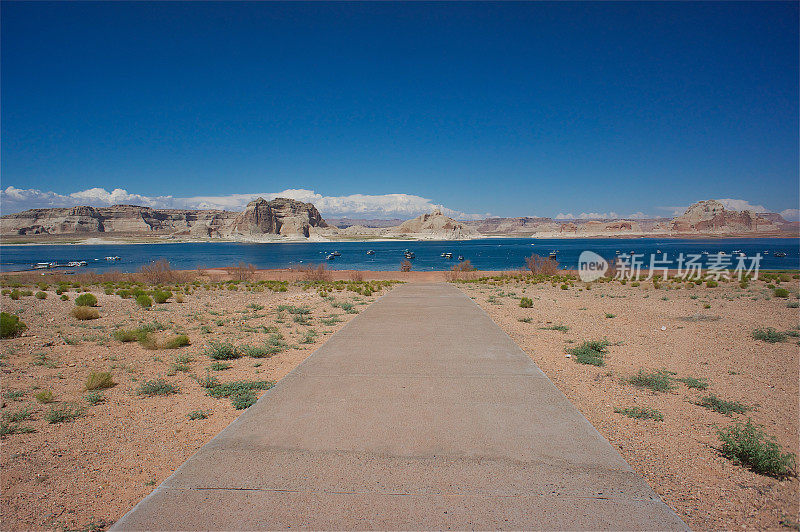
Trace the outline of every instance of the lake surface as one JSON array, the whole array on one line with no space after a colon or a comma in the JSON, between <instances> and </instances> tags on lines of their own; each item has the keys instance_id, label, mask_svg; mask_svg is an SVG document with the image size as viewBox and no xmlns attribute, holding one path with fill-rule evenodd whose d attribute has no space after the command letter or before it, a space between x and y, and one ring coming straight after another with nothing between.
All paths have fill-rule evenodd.
<instances>
[{"instance_id":1,"label":"lake surface","mask_svg":"<svg viewBox=\"0 0 800 532\"><path fill-rule=\"evenodd\" d=\"M36 262L52 262L87 261L88 266L79 270L133 272L143 265L158 259L167 259L174 269L193 269L236 265L240 262L251 263L260 268L284 268L323 263L331 269L398 270L405 248L414 252L413 270L423 271L446 270L456 263L460 254L479 270L510 270L524 267L524 258L534 253L544 256L555 250L561 267L573 269L577 267L578 257L583 250L591 250L608 259L614 259L616 252L645 254L645 263L649 262L650 253L667 253L669 260L677 260L677 254L731 252L740 250L748 256L762 253L761 269L800 269L800 239L727 239L723 240L635 239L556 239L500 238L462 241L419 241L279 243L258 244L246 243L191 243L100 245L0 245L0 271L28 270ZM325 260L331 251L339 251L342 255L332 260ZM447 260L440 256L444 252L453 252L453 260ZM106 262L105 256L120 256L120 261ZM787 257L775 257L774 252L785 252ZM375 250L375 255L366 255L367 250Z\"/></svg>"}]
</instances>

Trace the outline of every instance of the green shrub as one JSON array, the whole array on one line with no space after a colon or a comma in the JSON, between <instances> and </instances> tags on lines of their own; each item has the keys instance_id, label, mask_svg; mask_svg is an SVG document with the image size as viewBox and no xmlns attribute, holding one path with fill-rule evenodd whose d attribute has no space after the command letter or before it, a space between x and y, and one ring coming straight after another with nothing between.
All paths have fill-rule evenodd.
<instances>
[{"instance_id":1,"label":"green shrub","mask_svg":"<svg viewBox=\"0 0 800 532\"><path fill-rule=\"evenodd\" d=\"M47 389L43 391L37 392L34 396L37 402L44 404L52 403L54 399L53 398L53 393Z\"/></svg>"},{"instance_id":2,"label":"green shrub","mask_svg":"<svg viewBox=\"0 0 800 532\"><path fill-rule=\"evenodd\" d=\"M787 308L796 308L800 307L800 302L796 301L792 301L787 303Z\"/></svg>"},{"instance_id":3,"label":"green shrub","mask_svg":"<svg viewBox=\"0 0 800 532\"><path fill-rule=\"evenodd\" d=\"M658 370L650 372L646 372L640 369L636 375L627 379L628 383L638 387L650 389L655 392L664 392L672 390L674 387L672 373L666 370Z\"/></svg>"},{"instance_id":4,"label":"green shrub","mask_svg":"<svg viewBox=\"0 0 800 532\"><path fill-rule=\"evenodd\" d=\"M146 381L141 384L136 393L141 396L155 396L157 395L164 396L178 393L179 389L176 385L167 382L162 378Z\"/></svg>"},{"instance_id":5,"label":"green shrub","mask_svg":"<svg viewBox=\"0 0 800 532\"><path fill-rule=\"evenodd\" d=\"M236 410L240 410L245 409L251 406L257 402L257 398L255 394L250 391L238 393L231 397L231 401L233 405Z\"/></svg>"},{"instance_id":6,"label":"green shrub","mask_svg":"<svg viewBox=\"0 0 800 532\"><path fill-rule=\"evenodd\" d=\"M533 304L533 302L531 298L526 297L522 297L518 305L522 308L532 308Z\"/></svg>"},{"instance_id":7,"label":"green shrub","mask_svg":"<svg viewBox=\"0 0 800 532\"><path fill-rule=\"evenodd\" d=\"M782 478L794 474L795 464L795 456L791 453L783 453L774 438L765 434L762 429L749 419L744 423L735 423L726 429L718 430L718 436L722 443L720 450L723 455L737 464L746 466L757 473L778 478Z\"/></svg>"},{"instance_id":8,"label":"green shrub","mask_svg":"<svg viewBox=\"0 0 800 532\"><path fill-rule=\"evenodd\" d=\"M556 325L553 325L539 328L542 330L551 330L563 332L567 332L569 329L569 327L565 325L560 324Z\"/></svg>"},{"instance_id":9,"label":"green shrub","mask_svg":"<svg viewBox=\"0 0 800 532\"><path fill-rule=\"evenodd\" d=\"M241 351L231 344L226 342L212 342L203 352L204 355L214 360L230 360L239 358L242 356Z\"/></svg>"},{"instance_id":10,"label":"green shrub","mask_svg":"<svg viewBox=\"0 0 800 532\"><path fill-rule=\"evenodd\" d=\"M86 394L84 398L87 402L93 406L104 402L106 398L102 392L93 391Z\"/></svg>"},{"instance_id":11,"label":"green shrub","mask_svg":"<svg viewBox=\"0 0 800 532\"><path fill-rule=\"evenodd\" d=\"M166 291L156 290L153 294L153 298L157 304L163 304L167 302L167 300L173 296L172 292Z\"/></svg>"},{"instance_id":12,"label":"green shrub","mask_svg":"<svg viewBox=\"0 0 800 532\"><path fill-rule=\"evenodd\" d=\"M658 421L664 421L664 416L658 410L646 407L634 406L636 407L625 408L619 409L615 407L614 412L623 414L628 417L636 419L650 419Z\"/></svg>"},{"instance_id":13,"label":"green shrub","mask_svg":"<svg viewBox=\"0 0 800 532\"><path fill-rule=\"evenodd\" d=\"M775 288L772 294L776 297L782 298L786 298L790 295L788 290L784 288Z\"/></svg>"},{"instance_id":14,"label":"green shrub","mask_svg":"<svg viewBox=\"0 0 800 532\"><path fill-rule=\"evenodd\" d=\"M20 296L20 291L16 289L14 289L9 293L9 297L13 300L19 300Z\"/></svg>"},{"instance_id":15,"label":"green shrub","mask_svg":"<svg viewBox=\"0 0 800 532\"><path fill-rule=\"evenodd\" d=\"M190 412L187 416L187 418L191 420L205 419L209 416L208 415L207 413L201 410L197 410Z\"/></svg>"},{"instance_id":16,"label":"green shrub","mask_svg":"<svg viewBox=\"0 0 800 532\"><path fill-rule=\"evenodd\" d=\"M33 410L29 407L27 407L19 411L11 413L3 413L2 419L6 422L16 423L22 421L26 420L30 420L33 414Z\"/></svg>"},{"instance_id":17,"label":"green shrub","mask_svg":"<svg viewBox=\"0 0 800 532\"><path fill-rule=\"evenodd\" d=\"M148 295L144 294L141 294L136 297L136 302L140 307L145 308L150 308L153 304L152 300Z\"/></svg>"},{"instance_id":18,"label":"green shrub","mask_svg":"<svg viewBox=\"0 0 800 532\"><path fill-rule=\"evenodd\" d=\"M97 298L93 294L89 293L85 293L75 298L75 302L76 306L80 306L93 307L97 305Z\"/></svg>"},{"instance_id":19,"label":"green shrub","mask_svg":"<svg viewBox=\"0 0 800 532\"><path fill-rule=\"evenodd\" d=\"M611 313L605 313L605 318L610 319L615 318L616 316L615 314Z\"/></svg>"},{"instance_id":20,"label":"green shrub","mask_svg":"<svg viewBox=\"0 0 800 532\"><path fill-rule=\"evenodd\" d=\"M222 362L214 362L209 366L211 370L217 371L221 371L229 369L232 367L230 364Z\"/></svg>"},{"instance_id":21,"label":"green shrub","mask_svg":"<svg viewBox=\"0 0 800 532\"><path fill-rule=\"evenodd\" d=\"M137 341L139 336L139 332L135 330L118 330L113 333L114 339L124 343L130 342Z\"/></svg>"},{"instance_id":22,"label":"green shrub","mask_svg":"<svg viewBox=\"0 0 800 532\"><path fill-rule=\"evenodd\" d=\"M35 296L37 299L43 300L47 298L47 293L43 291L40 291L36 293Z\"/></svg>"},{"instance_id":23,"label":"green shrub","mask_svg":"<svg viewBox=\"0 0 800 532\"><path fill-rule=\"evenodd\" d=\"M693 389L706 390L708 387L708 383L706 379L702 378L686 377L676 379L676 380L685 384L688 388Z\"/></svg>"},{"instance_id":24,"label":"green shrub","mask_svg":"<svg viewBox=\"0 0 800 532\"><path fill-rule=\"evenodd\" d=\"M45 419L51 424L71 421L83 415L83 410L76 405L66 404L53 407L45 415Z\"/></svg>"},{"instance_id":25,"label":"green shrub","mask_svg":"<svg viewBox=\"0 0 800 532\"><path fill-rule=\"evenodd\" d=\"M106 389L112 387L116 384L113 380L111 373L107 372L93 372L87 377L86 390L91 390Z\"/></svg>"},{"instance_id":26,"label":"green shrub","mask_svg":"<svg viewBox=\"0 0 800 532\"><path fill-rule=\"evenodd\" d=\"M88 306L79 306L72 309L71 314L74 317L79 320L88 320L97 319L100 317L99 312L96 308L92 308Z\"/></svg>"},{"instance_id":27,"label":"green shrub","mask_svg":"<svg viewBox=\"0 0 800 532\"><path fill-rule=\"evenodd\" d=\"M719 398L712 394L702 398L695 404L710 409L729 416L734 413L744 414L752 408L736 401L727 401Z\"/></svg>"},{"instance_id":28,"label":"green shrub","mask_svg":"<svg viewBox=\"0 0 800 532\"><path fill-rule=\"evenodd\" d=\"M608 341L605 340L601 341L585 341L580 346L566 350L568 353L575 357L576 362L583 364L587 364L597 366L605 366L604 358L607 351Z\"/></svg>"},{"instance_id":29,"label":"green shrub","mask_svg":"<svg viewBox=\"0 0 800 532\"><path fill-rule=\"evenodd\" d=\"M714 288L718 287L718 282L714 280L708 280L706 283L706 287L709 288Z\"/></svg>"},{"instance_id":30,"label":"green shrub","mask_svg":"<svg viewBox=\"0 0 800 532\"><path fill-rule=\"evenodd\" d=\"M0 312L0 338L7 338L17 336L23 332L27 327L25 323L21 322L18 316L4 312Z\"/></svg>"},{"instance_id":31,"label":"green shrub","mask_svg":"<svg viewBox=\"0 0 800 532\"><path fill-rule=\"evenodd\" d=\"M179 334L165 342L162 347L165 349L176 349L185 346L190 345L190 342L188 336L184 334Z\"/></svg>"},{"instance_id":32,"label":"green shrub","mask_svg":"<svg viewBox=\"0 0 800 532\"><path fill-rule=\"evenodd\" d=\"M773 327L769 327L765 329L757 329L753 331L752 336L754 339L763 341L769 343L777 343L785 341L787 336L785 333L777 331Z\"/></svg>"},{"instance_id":33,"label":"green shrub","mask_svg":"<svg viewBox=\"0 0 800 532\"><path fill-rule=\"evenodd\" d=\"M69 296L65 294L64 294L60 296L60 300L65 301L69 300Z\"/></svg>"}]
</instances>

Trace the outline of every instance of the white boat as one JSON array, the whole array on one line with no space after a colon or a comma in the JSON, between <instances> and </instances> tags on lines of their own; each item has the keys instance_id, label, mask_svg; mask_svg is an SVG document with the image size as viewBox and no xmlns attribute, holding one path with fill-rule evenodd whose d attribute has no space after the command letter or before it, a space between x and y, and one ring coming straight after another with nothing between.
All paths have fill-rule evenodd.
<instances>
[{"instance_id":1,"label":"white boat","mask_svg":"<svg viewBox=\"0 0 800 532\"><path fill-rule=\"evenodd\" d=\"M375 251L373 250L369 250L365 253L368 255L375 255Z\"/></svg>"},{"instance_id":2,"label":"white boat","mask_svg":"<svg viewBox=\"0 0 800 532\"><path fill-rule=\"evenodd\" d=\"M50 263L37 263L32 265L33 269L49 269L50 267Z\"/></svg>"},{"instance_id":3,"label":"white boat","mask_svg":"<svg viewBox=\"0 0 800 532\"><path fill-rule=\"evenodd\" d=\"M106 256L105 259L107 261L119 261L121 257L117 256Z\"/></svg>"}]
</instances>

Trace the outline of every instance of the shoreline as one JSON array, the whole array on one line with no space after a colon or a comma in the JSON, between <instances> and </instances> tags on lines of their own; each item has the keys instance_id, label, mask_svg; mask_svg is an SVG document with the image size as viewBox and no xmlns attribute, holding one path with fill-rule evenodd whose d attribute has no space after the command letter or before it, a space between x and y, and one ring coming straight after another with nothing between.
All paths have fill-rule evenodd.
<instances>
[{"instance_id":1,"label":"shoreline","mask_svg":"<svg viewBox=\"0 0 800 532\"><path fill-rule=\"evenodd\" d=\"M623 240L646 239L695 240L775 239L800 239L800 233L763 233L759 234L745 233L719 234L676 234L655 233L651 234L623 234L613 235L597 234L577 235L573 234L519 235L483 235L478 237L458 239L424 238L331 238L249 240L216 238L217 239L162 239L150 237L143 240L137 240L133 238L121 239L91 237L76 241L74 239L62 241L51 239L40 241L22 240L18 242L0 239L0 246L27 246L72 245L78 246L101 245L199 244L229 243L248 244L294 244L351 242L356 243L385 242L465 242L477 240L510 239L553 240L581 240L618 239Z\"/></svg>"}]
</instances>

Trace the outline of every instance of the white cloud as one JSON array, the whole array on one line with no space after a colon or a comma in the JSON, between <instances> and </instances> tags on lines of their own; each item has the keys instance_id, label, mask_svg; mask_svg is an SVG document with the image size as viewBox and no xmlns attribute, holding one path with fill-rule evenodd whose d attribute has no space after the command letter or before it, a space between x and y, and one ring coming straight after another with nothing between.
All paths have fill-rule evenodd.
<instances>
[{"instance_id":1,"label":"white cloud","mask_svg":"<svg viewBox=\"0 0 800 532\"><path fill-rule=\"evenodd\" d=\"M289 189L279 192L269 192L215 196L176 197L172 196L149 196L130 193L123 189L115 189L110 192L102 188L93 188L68 194L61 194L33 189L21 189L10 186L0 191L0 212L9 213L32 208L67 207L82 205L99 207L125 203L160 208L195 209L216 209L242 211L251 200L261 197L269 200L278 197L283 197L313 203L324 216L335 217L379 218L411 218L438 208L449 216L460 219L480 219L491 215L464 213L435 204L429 199L414 195L406 194L327 196L305 189Z\"/></svg>"},{"instance_id":2,"label":"white cloud","mask_svg":"<svg viewBox=\"0 0 800 532\"><path fill-rule=\"evenodd\" d=\"M758 213L771 212L763 206L759 205L751 205L748 201L739 199L718 199L717 201L723 204L725 209L739 211L749 210Z\"/></svg>"},{"instance_id":3,"label":"white cloud","mask_svg":"<svg viewBox=\"0 0 800 532\"><path fill-rule=\"evenodd\" d=\"M779 213L782 217L788 221L800 221L800 209L785 209Z\"/></svg>"}]
</instances>

